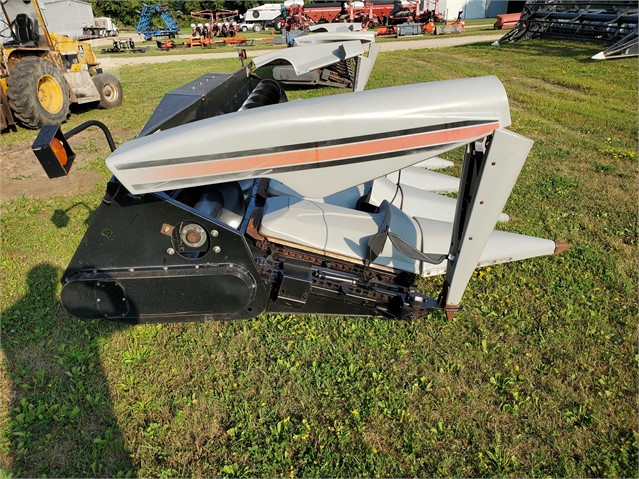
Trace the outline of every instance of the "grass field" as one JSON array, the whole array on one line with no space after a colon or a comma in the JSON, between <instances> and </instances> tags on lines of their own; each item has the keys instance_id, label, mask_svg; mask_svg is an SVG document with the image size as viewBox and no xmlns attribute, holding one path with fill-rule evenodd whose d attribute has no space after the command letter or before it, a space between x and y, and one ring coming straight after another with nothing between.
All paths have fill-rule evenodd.
<instances>
[{"instance_id":1,"label":"grass field","mask_svg":"<svg viewBox=\"0 0 639 479\"><path fill-rule=\"evenodd\" d=\"M98 205L108 173L102 163L107 151L96 134L77 144L76 149L103 178L91 193L43 200L24 198L2 205L2 338L0 467L3 476L157 477L198 476L426 477L430 476L637 477L637 400L637 59L591 62L596 45L531 41L495 48L485 44L436 50L416 50L381 54L367 88L489 74L498 75L509 93L514 130L536 142L505 210L523 219L505 226L506 230L567 241L575 245L562 255L481 269L474 276L464 299L465 309L449 322L437 312L420 321L389 321L384 319L264 315L250 321L128 327L108 322L82 322L69 316L59 304L60 277ZM196 61L120 68L126 99L118 110L76 112L64 129L94 118L111 125L117 143L134 138L164 93L209 71L235 71L238 61ZM29 144L35 133L23 130L3 138L4 148ZM292 90L291 99L339 93L335 89ZM426 291L437 283L423 282Z\"/></svg>"}]
</instances>

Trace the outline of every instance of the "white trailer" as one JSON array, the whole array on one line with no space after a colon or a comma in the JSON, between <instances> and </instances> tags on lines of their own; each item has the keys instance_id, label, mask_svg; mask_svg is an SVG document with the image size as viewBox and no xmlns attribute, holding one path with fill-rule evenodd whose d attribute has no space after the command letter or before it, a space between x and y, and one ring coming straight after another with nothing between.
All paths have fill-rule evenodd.
<instances>
[{"instance_id":1,"label":"white trailer","mask_svg":"<svg viewBox=\"0 0 639 479\"><path fill-rule=\"evenodd\" d=\"M71 37L78 37L83 36L83 27L92 23L94 18L91 4L85 1L79 0L44 0L40 5L48 31Z\"/></svg>"},{"instance_id":2,"label":"white trailer","mask_svg":"<svg viewBox=\"0 0 639 479\"><path fill-rule=\"evenodd\" d=\"M247 11L242 17L242 22L240 25L240 29L245 32L251 30L258 32L266 28L274 26L274 20L281 16L282 10L282 4L266 4L249 9Z\"/></svg>"}]
</instances>

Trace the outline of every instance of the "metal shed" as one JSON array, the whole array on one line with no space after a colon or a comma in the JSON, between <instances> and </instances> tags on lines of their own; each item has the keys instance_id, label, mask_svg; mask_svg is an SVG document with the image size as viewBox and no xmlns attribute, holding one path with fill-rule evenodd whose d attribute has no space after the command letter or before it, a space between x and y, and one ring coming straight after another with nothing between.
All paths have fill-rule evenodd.
<instances>
[{"instance_id":1,"label":"metal shed","mask_svg":"<svg viewBox=\"0 0 639 479\"><path fill-rule=\"evenodd\" d=\"M499 14L521 12L526 1L498 0L440 0L439 5L440 11L445 15L447 20L452 20L456 19L459 11L463 11L462 18L466 19L487 18L494 17Z\"/></svg>"},{"instance_id":2,"label":"metal shed","mask_svg":"<svg viewBox=\"0 0 639 479\"><path fill-rule=\"evenodd\" d=\"M91 4L85 1L79 0L42 0L40 4L48 30L52 32L73 37L78 37L83 35L83 26L94 24L93 23L94 18Z\"/></svg>"}]
</instances>

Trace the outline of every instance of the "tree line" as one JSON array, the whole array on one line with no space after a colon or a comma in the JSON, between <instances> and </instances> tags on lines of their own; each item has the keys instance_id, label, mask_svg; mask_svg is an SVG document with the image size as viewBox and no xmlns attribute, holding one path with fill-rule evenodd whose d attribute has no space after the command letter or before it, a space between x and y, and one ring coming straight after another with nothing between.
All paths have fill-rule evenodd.
<instances>
[{"instance_id":1,"label":"tree line","mask_svg":"<svg viewBox=\"0 0 639 479\"><path fill-rule=\"evenodd\" d=\"M159 0L149 0L145 1L135 0L124 1L118 0L89 0L95 17L110 17L121 26L136 27L144 4L152 4L167 5L173 17L180 27L186 27L193 22L194 18L189 13L204 10L210 10L214 12L224 9L231 10L238 10L241 15L248 9L263 3L256 0L239 0L235 1L217 0L184 1L176 0L163 1ZM269 0L270 3L281 3L281 0Z\"/></svg>"}]
</instances>

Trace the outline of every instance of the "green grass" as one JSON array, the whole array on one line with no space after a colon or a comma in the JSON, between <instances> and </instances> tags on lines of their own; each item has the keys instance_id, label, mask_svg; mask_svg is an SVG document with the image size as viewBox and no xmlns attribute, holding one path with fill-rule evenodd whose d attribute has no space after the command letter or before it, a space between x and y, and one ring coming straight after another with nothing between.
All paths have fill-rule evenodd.
<instances>
[{"instance_id":1,"label":"green grass","mask_svg":"<svg viewBox=\"0 0 639 479\"><path fill-rule=\"evenodd\" d=\"M24 198L2 205L2 382L0 460L3 476L230 476L400 477L421 476L637 477L637 59L599 62L587 60L598 48L583 44L531 41L496 48L485 45L380 54L368 88L495 73L502 80L511 100L512 129L537 141L505 210L523 219L505 226L510 231L566 240L575 245L563 255L482 269L475 274L464 299L465 309L449 323L438 312L413 322L363 318L263 315L250 321L126 327L108 322L82 322L69 316L59 304L59 279L102 196L103 180L88 194L45 200ZM90 110L73 115L65 129L94 117L112 126L117 143L134 138L164 93L208 71L234 71L238 61L195 61L120 69L126 99L121 108L108 111ZM82 153L96 156L90 166L109 178L101 159L107 154L97 137ZM2 138L5 146L28 144L35 134L24 130ZM340 93L329 89L290 91L291 99Z\"/></svg>"}]
</instances>

